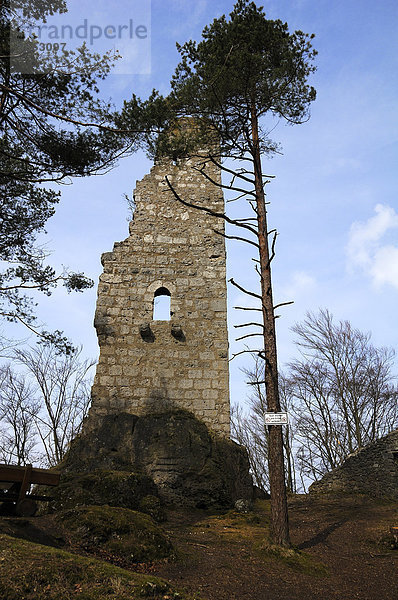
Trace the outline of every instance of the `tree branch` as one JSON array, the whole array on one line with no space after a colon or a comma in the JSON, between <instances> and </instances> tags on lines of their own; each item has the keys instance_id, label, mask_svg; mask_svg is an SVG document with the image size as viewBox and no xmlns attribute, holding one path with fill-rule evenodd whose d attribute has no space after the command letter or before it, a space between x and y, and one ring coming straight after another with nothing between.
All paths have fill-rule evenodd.
<instances>
[{"instance_id":1,"label":"tree branch","mask_svg":"<svg viewBox=\"0 0 398 600\"><path fill-rule=\"evenodd\" d=\"M249 195L255 197L255 192L250 191L240 188L237 187L233 185L232 184L228 185L223 184L216 181L205 172L205 166L204 164L201 168L193 167L194 169L200 173L209 181L214 185L222 189L230 190L233 191L241 193L243 195Z\"/></svg>"},{"instance_id":2,"label":"tree branch","mask_svg":"<svg viewBox=\"0 0 398 600\"><path fill-rule=\"evenodd\" d=\"M247 334L238 338L235 339L235 341L239 341L250 337L262 336L264 334L256 333L250 333L252 334Z\"/></svg>"},{"instance_id":3,"label":"tree branch","mask_svg":"<svg viewBox=\"0 0 398 600\"><path fill-rule=\"evenodd\" d=\"M262 312L262 309L260 308L254 308L235 306L236 307L232 307L235 309L251 311L258 311Z\"/></svg>"},{"instance_id":4,"label":"tree branch","mask_svg":"<svg viewBox=\"0 0 398 600\"><path fill-rule=\"evenodd\" d=\"M229 363L230 362L235 358L240 355L247 353L254 354L258 354L259 357L261 352L262 351L258 350L246 349L232 355L233 356L229 359Z\"/></svg>"},{"instance_id":5,"label":"tree branch","mask_svg":"<svg viewBox=\"0 0 398 600\"><path fill-rule=\"evenodd\" d=\"M227 239L240 241L248 243L254 246L258 249L259 245L255 242L246 238L244 238L237 236L231 236L217 230L213 229L214 233L218 234Z\"/></svg>"},{"instance_id":6,"label":"tree branch","mask_svg":"<svg viewBox=\"0 0 398 600\"><path fill-rule=\"evenodd\" d=\"M246 229L252 233L257 236L257 231L252 227L244 223L240 223L228 217L223 213L219 213L207 207L197 205L187 201L181 198L174 188L166 174L165 179L167 184L177 201L181 203L185 206L193 208L204 212L212 216L216 217L221 218L230 224Z\"/></svg>"},{"instance_id":7,"label":"tree branch","mask_svg":"<svg viewBox=\"0 0 398 600\"><path fill-rule=\"evenodd\" d=\"M238 284L231 278L229 281L230 283L236 287L241 291L245 293L258 299L262 300L262 297L259 295L249 291L244 288Z\"/></svg>"},{"instance_id":8,"label":"tree branch","mask_svg":"<svg viewBox=\"0 0 398 600\"><path fill-rule=\"evenodd\" d=\"M44 108L44 107L37 104L27 97L13 89L9 88L0 82L1 88L8 93L18 98L23 104L27 105L48 116L65 122L71 123L75 125L87 127L95 127L101 130L116 133L142 133L142 131L136 130L122 130L95 123L80 121L52 111Z\"/></svg>"},{"instance_id":9,"label":"tree branch","mask_svg":"<svg viewBox=\"0 0 398 600\"><path fill-rule=\"evenodd\" d=\"M274 306L274 310L275 310L280 307L288 305L294 304L294 301L290 301L286 302L280 303Z\"/></svg>"},{"instance_id":10,"label":"tree branch","mask_svg":"<svg viewBox=\"0 0 398 600\"><path fill-rule=\"evenodd\" d=\"M263 324L253 322L249 322L249 323L234 325L234 328L238 328L250 326L257 326L262 328L265 329L265 328Z\"/></svg>"}]
</instances>

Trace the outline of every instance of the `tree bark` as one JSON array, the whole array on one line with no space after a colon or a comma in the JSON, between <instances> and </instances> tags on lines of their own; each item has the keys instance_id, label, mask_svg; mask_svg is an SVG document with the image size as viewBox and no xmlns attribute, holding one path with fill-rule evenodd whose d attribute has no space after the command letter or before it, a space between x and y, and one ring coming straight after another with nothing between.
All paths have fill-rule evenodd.
<instances>
[{"instance_id":1,"label":"tree bark","mask_svg":"<svg viewBox=\"0 0 398 600\"><path fill-rule=\"evenodd\" d=\"M258 230L262 307L264 331L265 388L266 392L267 408L268 412L280 412L277 359L276 335L271 275L271 258L269 250L266 208L262 174L257 115L254 104L251 108L251 132L253 148L253 154ZM271 504L271 525L270 532L272 542L281 546L290 546L290 541L284 465L282 426L269 426L269 453L268 457Z\"/></svg>"}]
</instances>

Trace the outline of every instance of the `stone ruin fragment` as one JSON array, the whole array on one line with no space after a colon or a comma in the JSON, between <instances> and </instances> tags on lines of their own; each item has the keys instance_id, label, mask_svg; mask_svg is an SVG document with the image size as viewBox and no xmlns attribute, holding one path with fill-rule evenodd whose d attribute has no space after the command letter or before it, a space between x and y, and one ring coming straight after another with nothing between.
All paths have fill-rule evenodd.
<instances>
[{"instance_id":1,"label":"stone ruin fragment","mask_svg":"<svg viewBox=\"0 0 398 600\"><path fill-rule=\"evenodd\" d=\"M92 405L81 436L74 441L62 468L70 472L90 472L97 470L140 473L153 481L163 501L202 507L229 507L239 498L250 500L253 490L245 450L230 440L230 413L228 367L226 260L223 220L179 202L167 184L166 175L175 192L188 203L209 208L218 213L225 211L222 190L197 171L201 157L176 161L166 158L157 161L151 170L136 186L134 197L136 205L128 239L115 243L113 250L102 255L103 273L100 278L95 322L100 348L100 355L92 392ZM212 163L206 165L207 176L217 182L222 181L219 169Z\"/></svg>"}]
</instances>

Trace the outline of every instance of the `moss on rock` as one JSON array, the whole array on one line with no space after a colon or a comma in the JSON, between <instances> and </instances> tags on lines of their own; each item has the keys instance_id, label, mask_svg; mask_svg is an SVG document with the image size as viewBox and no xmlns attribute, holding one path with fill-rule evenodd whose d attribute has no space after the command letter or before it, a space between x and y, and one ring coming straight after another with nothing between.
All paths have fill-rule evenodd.
<instances>
[{"instance_id":1,"label":"moss on rock","mask_svg":"<svg viewBox=\"0 0 398 600\"><path fill-rule=\"evenodd\" d=\"M50 511L67 509L82 505L107 505L127 508L135 510L142 510L141 505L142 500L149 496L157 497L157 489L152 479L146 475L128 472L118 471L97 470L87 473L75 473L71 472L63 473L58 487L48 489L48 493L52 498L50 505Z\"/></svg>"},{"instance_id":2,"label":"moss on rock","mask_svg":"<svg viewBox=\"0 0 398 600\"><path fill-rule=\"evenodd\" d=\"M166 521L166 514L161 502L159 498L155 496L151 495L146 495L140 502L139 507L140 511L149 515L157 522L160 523Z\"/></svg>"},{"instance_id":3,"label":"moss on rock","mask_svg":"<svg viewBox=\"0 0 398 600\"><path fill-rule=\"evenodd\" d=\"M161 600L167 598L184 600L184 596L177 593L165 582L157 578L131 572L93 558L82 557L68 552L10 537L6 535L0 535L0 599L5 600L69 600L76 597L80 600L136 600L149 597Z\"/></svg>"},{"instance_id":4,"label":"moss on rock","mask_svg":"<svg viewBox=\"0 0 398 600\"><path fill-rule=\"evenodd\" d=\"M168 557L172 555L173 549L172 545L161 528L154 521L149 515L123 508L106 506L83 506L58 513L56 519L67 529L73 545L79 546L91 553L119 558L129 562L151 561Z\"/></svg>"}]
</instances>

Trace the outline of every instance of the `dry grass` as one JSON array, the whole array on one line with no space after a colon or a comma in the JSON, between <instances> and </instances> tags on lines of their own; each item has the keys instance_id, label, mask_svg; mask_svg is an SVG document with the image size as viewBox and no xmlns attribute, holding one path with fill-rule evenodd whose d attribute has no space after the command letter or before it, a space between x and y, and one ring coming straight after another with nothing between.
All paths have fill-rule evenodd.
<instances>
[{"instance_id":1,"label":"dry grass","mask_svg":"<svg viewBox=\"0 0 398 600\"><path fill-rule=\"evenodd\" d=\"M75 597L81 600L133 600L151 597L159 600L178 599L182 600L182 596L161 579L128 571L95 559L87 558L63 551L3 535L0 535L0 596L2 600L70 600Z\"/></svg>"}]
</instances>

